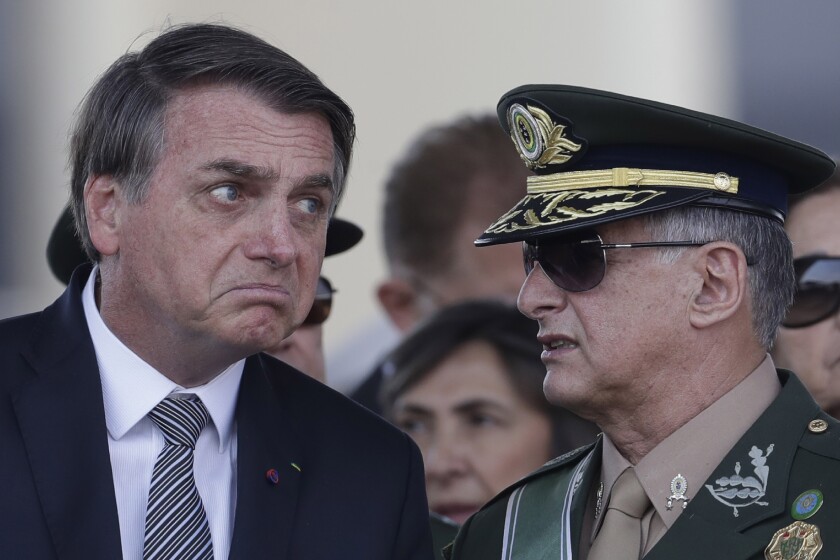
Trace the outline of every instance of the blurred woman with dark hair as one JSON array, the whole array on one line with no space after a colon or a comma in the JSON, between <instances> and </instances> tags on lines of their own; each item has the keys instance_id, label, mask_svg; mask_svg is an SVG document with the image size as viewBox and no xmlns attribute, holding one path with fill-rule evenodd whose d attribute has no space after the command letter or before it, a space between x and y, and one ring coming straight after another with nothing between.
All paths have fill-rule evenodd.
<instances>
[{"instance_id":1,"label":"blurred woman with dark hair","mask_svg":"<svg viewBox=\"0 0 840 560\"><path fill-rule=\"evenodd\" d=\"M411 334L389 356L385 369L387 375L382 387L381 400L386 417L413 437L421 449L425 463L427 492L431 511L461 523L497 493L555 456L592 441L598 428L566 410L552 405L545 399L542 389L545 368L540 359L542 347L536 340L537 324L519 313L514 307L499 302L473 301L443 309Z\"/></svg>"}]
</instances>

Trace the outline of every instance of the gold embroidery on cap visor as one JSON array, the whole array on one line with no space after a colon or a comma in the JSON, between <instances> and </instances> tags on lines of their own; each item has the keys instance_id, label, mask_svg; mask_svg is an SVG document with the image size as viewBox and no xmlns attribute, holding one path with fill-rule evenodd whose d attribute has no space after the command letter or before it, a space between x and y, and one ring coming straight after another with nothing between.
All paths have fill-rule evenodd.
<instances>
[{"instance_id":1,"label":"gold embroidery on cap visor","mask_svg":"<svg viewBox=\"0 0 840 560\"><path fill-rule=\"evenodd\" d=\"M578 171L528 177L527 195L512 209L500 218L486 230L485 234L501 234L556 225L589 218L597 218L614 212L625 211L645 205L655 198L668 193L660 187L674 187L706 190L719 193L738 194L738 178L722 173L713 174L681 171L622 168L593 171Z\"/></svg>"},{"instance_id":2,"label":"gold embroidery on cap visor","mask_svg":"<svg viewBox=\"0 0 840 560\"><path fill-rule=\"evenodd\" d=\"M520 104L512 104L508 110L508 125L512 139L522 159L529 169L539 169L549 165L562 164L568 162L576 152L580 151L583 145L575 142L566 137L566 126L554 123L548 113L538 108L531 106L524 107Z\"/></svg>"}]
</instances>

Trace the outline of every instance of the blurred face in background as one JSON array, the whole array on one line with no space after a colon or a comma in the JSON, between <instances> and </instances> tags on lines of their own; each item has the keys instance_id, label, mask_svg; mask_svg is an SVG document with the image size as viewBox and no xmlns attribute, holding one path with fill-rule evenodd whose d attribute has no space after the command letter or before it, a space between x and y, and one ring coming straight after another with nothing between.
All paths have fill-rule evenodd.
<instances>
[{"instance_id":1,"label":"blurred face in background","mask_svg":"<svg viewBox=\"0 0 840 560\"><path fill-rule=\"evenodd\" d=\"M326 383L325 361L322 342L323 336L323 323L329 315L332 303L333 288L327 279L319 277L315 298L312 308L301 326L289 336L273 347L265 351L270 354L323 383Z\"/></svg>"},{"instance_id":2,"label":"blurred face in background","mask_svg":"<svg viewBox=\"0 0 840 560\"><path fill-rule=\"evenodd\" d=\"M549 417L519 395L509 379L505 364L494 348L487 342L475 340L466 342L450 353L421 379L396 398L392 414L394 423L409 434L419 444L425 464L426 486L430 509L460 524L492 497L509 485L540 466L551 457L552 434Z\"/></svg>"},{"instance_id":3,"label":"blurred face in background","mask_svg":"<svg viewBox=\"0 0 840 560\"><path fill-rule=\"evenodd\" d=\"M840 417L840 310L836 307L840 293L840 277L833 277L834 284L820 284L818 299L813 288L809 294L806 286L798 285L796 299L788 318L795 318L797 309L807 303L814 313L822 314L824 318L809 326L798 328L780 327L773 354L774 360L779 367L792 370L800 377L821 407L834 417ZM793 243L795 263L806 257L840 257L840 188L833 188L824 192L812 195L795 206L787 219L786 228ZM823 264L834 266L837 262L825 261Z\"/></svg>"}]
</instances>

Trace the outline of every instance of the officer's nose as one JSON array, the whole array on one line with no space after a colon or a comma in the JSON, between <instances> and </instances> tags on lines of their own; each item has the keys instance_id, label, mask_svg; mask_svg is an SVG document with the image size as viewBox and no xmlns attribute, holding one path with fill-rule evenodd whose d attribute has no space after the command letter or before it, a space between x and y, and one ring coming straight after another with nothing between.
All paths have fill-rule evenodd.
<instances>
[{"instance_id":1,"label":"officer's nose","mask_svg":"<svg viewBox=\"0 0 840 560\"><path fill-rule=\"evenodd\" d=\"M539 320L548 312L562 310L567 304L568 294L552 282L545 273L540 264L536 263L523 284L517 300L517 306L522 313L532 319Z\"/></svg>"}]
</instances>

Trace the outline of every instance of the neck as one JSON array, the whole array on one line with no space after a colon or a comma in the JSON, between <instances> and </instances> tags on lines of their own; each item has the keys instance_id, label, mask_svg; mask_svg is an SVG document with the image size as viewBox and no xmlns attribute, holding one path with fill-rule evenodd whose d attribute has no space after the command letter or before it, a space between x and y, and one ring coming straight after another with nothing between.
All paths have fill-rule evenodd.
<instances>
[{"instance_id":1,"label":"neck","mask_svg":"<svg viewBox=\"0 0 840 560\"><path fill-rule=\"evenodd\" d=\"M660 373L646 380L650 387L642 402L634 402L632 406L611 408L594 420L610 438L622 455L635 465L663 440L694 418L745 379L764 359L764 351L753 342L754 349L746 351L747 345L734 345L730 344L715 346L721 348L732 347L738 350L727 353L711 352L686 363L695 365Z\"/></svg>"},{"instance_id":2,"label":"neck","mask_svg":"<svg viewBox=\"0 0 840 560\"><path fill-rule=\"evenodd\" d=\"M197 337L186 339L163 319L135 306L126 305L99 280L95 292L96 303L103 321L110 331L128 348L157 371L181 387L188 388L203 385L211 381L234 363L244 357L240 349L227 348L206 339Z\"/></svg>"}]
</instances>

